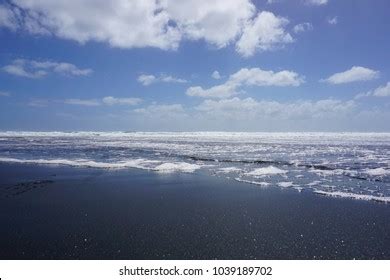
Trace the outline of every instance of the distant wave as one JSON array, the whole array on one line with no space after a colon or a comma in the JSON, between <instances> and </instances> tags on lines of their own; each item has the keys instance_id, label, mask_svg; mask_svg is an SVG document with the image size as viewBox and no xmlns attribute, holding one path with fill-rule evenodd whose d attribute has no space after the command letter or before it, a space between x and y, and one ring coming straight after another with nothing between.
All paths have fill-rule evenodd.
<instances>
[{"instance_id":1,"label":"distant wave","mask_svg":"<svg viewBox=\"0 0 390 280\"><path fill-rule=\"evenodd\" d=\"M125 161L121 161L113 163L105 162L98 162L89 160L79 159L74 160L60 159L52 159L48 160L44 159L23 159L7 158L1 157L0 162L34 164L60 165L64 165L78 167L102 168L109 169L115 169L134 168L146 170L149 170L166 173L177 172L182 172L191 173L203 167L201 166L203 165L191 164L183 162L172 162L162 163L161 161L141 159L137 159Z\"/></svg>"},{"instance_id":2,"label":"distant wave","mask_svg":"<svg viewBox=\"0 0 390 280\"><path fill-rule=\"evenodd\" d=\"M60 165L65 165L79 167L105 168L128 168L128 167L132 168L149 169L145 164L152 162L142 159L138 159L127 161L117 162L113 163L103 162L98 162L90 160L78 159L73 160L63 159L23 159L9 158L1 157L0 162L18 163L37 164Z\"/></svg>"},{"instance_id":3,"label":"distant wave","mask_svg":"<svg viewBox=\"0 0 390 280\"><path fill-rule=\"evenodd\" d=\"M263 160L250 160L220 159L206 158L202 157L192 156L184 156L180 156L182 157L197 161L211 162L230 163L253 164L265 165L265 164L281 166L290 166L301 167L311 169L315 171L318 170L323 175L327 175L337 174L346 176L354 179L376 181L380 182L384 180L378 175L386 175L390 174L390 170L384 170L383 168L374 170L373 172L367 171L366 174L380 177L367 177L361 176L356 173L351 172L351 170L344 170L324 165L316 164L293 163L285 161ZM320 171L330 171L327 173Z\"/></svg>"},{"instance_id":4,"label":"distant wave","mask_svg":"<svg viewBox=\"0 0 390 280\"><path fill-rule=\"evenodd\" d=\"M303 167L312 168L320 170L334 170L335 168L323 165L315 164L291 163L293 162L274 160L257 160L229 159L225 159L209 158L194 156L183 156L195 161L216 162L233 163L254 164L265 164L291 166Z\"/></svg>"}]
</instances>

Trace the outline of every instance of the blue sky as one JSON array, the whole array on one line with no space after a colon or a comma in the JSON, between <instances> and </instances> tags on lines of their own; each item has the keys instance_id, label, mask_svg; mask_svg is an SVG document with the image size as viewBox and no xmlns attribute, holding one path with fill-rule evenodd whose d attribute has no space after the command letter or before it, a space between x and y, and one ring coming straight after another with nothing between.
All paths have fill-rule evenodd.
<instances>
[{"instance_id":1,"label":"blue sky","mask_svg":"<svg viewBox=\"0 0 390 280\"><path fill-rule=\"evenodd\" d=\"M190 1L168 0L128 1L124 0L102 1L81 0L76 2L61 0L10 0L0 2L0 130L97 130L182 131L202 130L253 131L390 131L390 19L388 15L390 4L388 0L271 0L241 0Z\"/></svg>"}]
</instances>

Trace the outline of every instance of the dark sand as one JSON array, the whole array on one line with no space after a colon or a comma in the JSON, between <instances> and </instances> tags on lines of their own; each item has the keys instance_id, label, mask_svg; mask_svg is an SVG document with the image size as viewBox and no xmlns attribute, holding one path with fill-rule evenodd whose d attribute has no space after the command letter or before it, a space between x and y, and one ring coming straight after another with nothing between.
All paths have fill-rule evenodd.
<instances>
[{"instance_id":1,"label":"dark sand","mask_svg":"<svg viewBox=\"0 0 390 280\"><path fill-rule=\"evenodd\" d=\"M161 174L139 170L110 170L7 164L0 164L0 259L230 259L390 259L390 204L332 198L273 187L264 188L204 174Z\"/></svg>"}]
</instances>

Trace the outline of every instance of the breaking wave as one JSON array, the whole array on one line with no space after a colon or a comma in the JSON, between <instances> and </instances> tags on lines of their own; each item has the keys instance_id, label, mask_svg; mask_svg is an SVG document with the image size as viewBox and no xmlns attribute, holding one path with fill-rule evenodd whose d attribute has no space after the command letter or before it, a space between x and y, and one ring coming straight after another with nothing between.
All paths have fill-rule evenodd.
<instances>
[{"instance_id":1,"label":"breaking wave","mask_svg":"<svg viewBox=\"0 0 390 280\"><path fill-rule=\"evenodd\" d=\"M4 158L0 158L0 162L17 163L35 164L50 165L63 165L77 167L101 168L108 169L117 169L134 168L138 169L149 170L166 173L177 172L182 172L191 173L201 168L201 165L185 163L186 162L161 163L161 161L140 159L131 160L125 161L121 161L113 163L105 162L99 162L88 160L79 159L75 160L59 159L53 159L49 160L41 159L32 160L24 159L24 160L12 158Z\"/></svg>"}]
</instances>

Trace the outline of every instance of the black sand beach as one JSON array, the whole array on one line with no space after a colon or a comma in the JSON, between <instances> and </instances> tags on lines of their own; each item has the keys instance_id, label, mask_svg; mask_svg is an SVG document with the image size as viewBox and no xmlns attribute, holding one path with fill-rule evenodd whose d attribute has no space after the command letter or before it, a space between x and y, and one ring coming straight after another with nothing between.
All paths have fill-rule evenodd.
<instances>
[{"instance_id":1,"label":"black sand beach","mask_svg":"<svg viewBox=\"0 0 390 280\"><path fill-rule=\"evenodd\" d=\"M99 169L10 164L0 164L0 259L354 259L390 259L390 205L350 199L332 198L270 186L266 188L208 175L179 173L165 174L140 170L105 170Z\"/></svg>"}]
</instances>

